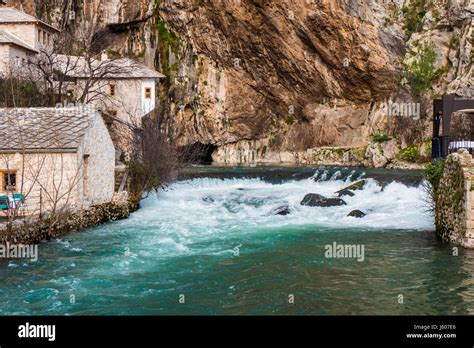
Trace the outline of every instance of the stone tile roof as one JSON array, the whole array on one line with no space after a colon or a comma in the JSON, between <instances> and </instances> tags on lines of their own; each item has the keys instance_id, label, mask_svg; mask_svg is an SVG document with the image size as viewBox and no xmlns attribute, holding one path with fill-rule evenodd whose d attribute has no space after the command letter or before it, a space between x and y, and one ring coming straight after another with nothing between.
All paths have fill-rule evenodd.
<instances>
[{"instance_id":1,"label":"stone tile roof","mask_svg":"<svg viewBox=\"0 0 474 348\"><path fill-rule=\"evenodd\" d=\"M37 22L39 21L36 17L31 16L24 12L12 7L0 7L0 22L10 23L29 22Z\"/></svg>"},{"instance_id":2,"label":"stone tile roof","mask_svg":"<svg viewBox=\"0 0 474 348\"><path fill-rule=\"evenodd\" d=\"M12 7L0 7L0 24L3 23L39 23L57 31L59 31L58 29L24 12Z\"/></svg>"},{"instance_id":3,"label":"stone tile roof","mask_svg":"<svg viewBox=\"0 0 474 348\"><path fill-rule=\"evenodd\" d=\"M15 35L8 32L2 29L0 29L0 44L4 43L9 44L13 44L27 49L34 52L39 52L33 47L25 42Z\"/></svg>"},{"instance_id":4,"label":"stone tile roof","mask_svg":"<svg viewBox=\"0 0 474 348\"><path fill-rule=\"evenodd\" d=\"M113 59L102 61L93 59L91 62L91 66L90 68L88 62L84 57L60 55L57 55L56 64L56 68L68 76L78 78L88 78L92 75L98 78L107 79L142 79L147 78L154 79L165 78L165 75L138 62L128 58Z\"/></svg>"},{"instance_id":5,"label":"stone tile roof","mask_svg":"<svg viewBox=\"0 0 474 348\"><path fill-rule=\"evenodd\" d=\"M111 62L117 66L118 66L119 70L122 69L122 72L119 72L118 75L119 78L165 78L166 76L155 70L151 69L144 65L131 59L127 58L121 58L123 59L112 60Z\"/></svg>"},{"instance_id":6,"label":"stone tile roof","mask_svg":"<svg viewBox=\"0 0 474 348\"><path fill-rule=\"evenodd\" d=\"M0 152L10 152L20 151L33 152L64 151L68 152L77 150L93 119L97 115L93 108L77 108L18 108L0 109Z\"/></svg>"}]
</instances>

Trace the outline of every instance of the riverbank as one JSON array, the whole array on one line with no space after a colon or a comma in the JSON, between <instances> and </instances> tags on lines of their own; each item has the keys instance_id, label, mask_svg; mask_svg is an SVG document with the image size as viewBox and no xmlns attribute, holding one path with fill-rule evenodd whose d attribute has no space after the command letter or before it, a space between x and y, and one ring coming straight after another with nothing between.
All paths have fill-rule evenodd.
<instances>
[{"instance_id":1,"label":"riverbank","mask_svg":"<svg viewBox=\"0 0 474 348\"><path fill-rule=\"evenodd\" d=\"M31 218L27 220L16 220L13 224L13 228L9 235L6 229L6 224L0 225L0 244L6 245L8 243L29 245L34 244L38 244L45 240L61 237L71 232L93 227L109 222L116 221L122 219L128 218L131 212L131 206L128 200L128 196L126 192L121 192L123 193L115 194L111 202L93 206L89 209L78 212L60 214L53 217L35 218Z\"/></svg>"}]
</instances>

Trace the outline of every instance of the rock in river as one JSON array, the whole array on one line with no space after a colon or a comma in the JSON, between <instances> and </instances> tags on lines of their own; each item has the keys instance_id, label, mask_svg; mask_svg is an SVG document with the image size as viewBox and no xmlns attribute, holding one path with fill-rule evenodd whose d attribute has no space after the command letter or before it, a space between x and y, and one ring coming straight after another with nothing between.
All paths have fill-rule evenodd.
<instances>
[{"instance_id":1,"label":"rock in river","mask_svg":"<svg viewBox=\"0 0 474 348\"><path fill-rule=\"evenodd\" d=\"M364 180L360 180L342 189L335 192L337 195L338 193L338 197L341 197L345 195L354 196L354 193L351 191L358 190L362 190L364 187L366 183L366 181Z\"/></svg>"},{"instance_id":2,"label":"rock in river","mask_svg":"<svg viewBox=\"0 0 474 348\"><path fill-rule=\"evenodd\" d=\"M365 216L366 214L359 210L354 210L350 212L347 216L349 216L357 218L361 218Z\"/></svg>"},{"instance_id":3,"label":"rock in river","mask_svg":"<svg viewBox=\"0 0 474 348\"><path fill-rule=\"evenodd\" d=\"M322 207L338 206L342 205L346 205L345 201L339 198L327 198L318 194L311 193L306 195L303 199L300 204L303 205L315 207L315 206Z\"/></svg>"},{"instance_id":4,"label":"rock in river","mask_svg":"<svg viewBox=\"0 0 474 348\"><path fill-rule=\"evenodd\" d=\"M343 189L336 192L338 195L338 197L341 197L347 195L347 196L351 196L351 197L355 195L351 190L346 188L347 189Z\"/></svg>"},{"instance_id":5,"label":"rock in river","mask_svg":"<svg viewBox=\"0 0 474 348\"><path fill-rule=\"evenodd\" d=\"M274 209L268 214L270 215L287 215L291 213L291 210L289 206L287 205L283 205L285 206L281 206Z\"/></svg>"}]
</instances>

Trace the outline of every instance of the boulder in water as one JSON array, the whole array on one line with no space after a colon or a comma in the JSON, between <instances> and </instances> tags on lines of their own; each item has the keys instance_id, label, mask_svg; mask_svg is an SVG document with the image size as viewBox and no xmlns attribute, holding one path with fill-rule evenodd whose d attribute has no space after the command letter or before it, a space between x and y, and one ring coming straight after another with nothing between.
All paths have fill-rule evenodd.
<instances>
[{"instance_id":1,"label":"boulder in water","mask_svg":"<svg viewBox=\"0 0 474 348\"><path fill-rule=\"evenodd\" d=\"M358 190L362 190L365 186L366 182L366 180L360 180L342 189L335 192L337 195L338 193L338 197L344 196L345 195L354 196L354 194L352 191Z\"/></svg>"},{"instance_id":2,"label":"boulder in water","mask_svg":"<svg viewBox=\"0 0 474 348\"><path fill-rule=\"evenodd\" d=\"M337 206L346 205L345 201L339 198L327 198L323 196L318 194L311 193L306 195L303 199L300 204L302 205L316 207L324 207Z\"/></svg>"},{"instance_id":3,"label":"boulder in water","mask_svg":"<svg viewBox=\"0 0 474 348\"><path fill-rule=\"evenodd\" d=\"M349 196L353 196L355 195L351 190L347 189L344 189L337 191L338 197L347 196L345 195Z\"/></svg>"},{"instance_id":4,"label":"boulder in water","mask_svg":"<svg viewBox=\"0 0 474 348\"><path fill-rule=\"evenodd\" d=\"M290 207L288 205L284 205L276 208L271 211L269 215L283 215L283 216L287 215L291 213Z\"/></svg>"},{"instance_id":5,"label":"boulder in water","mask_svg":"<svg viewBox=\"0 0 474 348\"><path fill-rule=\"evenodd\" d=\"M203 201L208 203L212 203L216 201L215 200L212 196L206 196L202 198Z\"/></svg>"},{"instance_id":6,"label":"boulder in water","mask_svg":"<svg viewBox=\"0 0 474 348\"><path fill-rule=\"evenodd\" d=\"M359 210L354 210L350 212L347 216L349 216L357 218L361 218L365 216L366 216L366 214Z\"/></svg>"}]
</instances>

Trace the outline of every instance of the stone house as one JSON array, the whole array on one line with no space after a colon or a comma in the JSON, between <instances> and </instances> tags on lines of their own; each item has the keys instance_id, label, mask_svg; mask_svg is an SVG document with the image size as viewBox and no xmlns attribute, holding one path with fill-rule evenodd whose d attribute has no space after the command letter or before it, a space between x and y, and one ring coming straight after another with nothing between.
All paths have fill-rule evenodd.
<instances>
[{"instance_id":1,"label":"stone house","mask_svg":"<svg viewBox=\"0 0 474 348\"><path fill-rule=\"evenodd\" d=\"M82 57L58 56L58 72L62 73L67 81L66 90L71 100L75 100L84 95L85 102L91 104L104 115L115 145L123 153L129 152L130 142L121 125L125 124L140 125L142 118L156 109L156 91L159 80L166 77L159 72L129 58L109 59L104 52L100 60L87 60ZM91 79L99 79L91 83Z\"/></svg>"},{"instance_id":2,"label":"stone house","mask_svg":"<svg viewBox=\"0 0 474 348\"><path fill-rule=\"evenodd\" d=\"M24 195L26 215L36 215L41 212L66 210L75 211L111 201L114 192L115 150L107 128L100 114L90 108L18 108L14 109L0 109L0 182L0 196ZM13 198L13 204L17 204Z\"/></svg>"},{"instance_id":3,"label":"stone house","mask_svg":"<svg viewBox=\"0 0 474 348\"><path fill-rule=\"evenodd\" d=\"M29 58L39 53L42 48L51 44L53 40L53 36L59 32L59 30L48 24L15 8L9 7L2 7L0 4L0 74L9 74L13 68L17 69L27 64Z\"/></svg>"},{"instance_id":4,"label":"stone house","mask_svg":"<svg viewBox=\"0 0 474 348\"><path fill-rule=\"evenodd\" d=\"M139 119L148 114L156 108L156 87L160 79L166 77L161 73L129 58L109 59L104 52L100 60L87 61L82 57L58 56L58 71L66 75L69 81L67 88L71 99L83 94L85 87L91 79L100 79L100 81L93 84L86 93L86 99L96 106L100 111L112 114L122 121L130 121L132 117Z\"/></svg>"}]
</instances>

